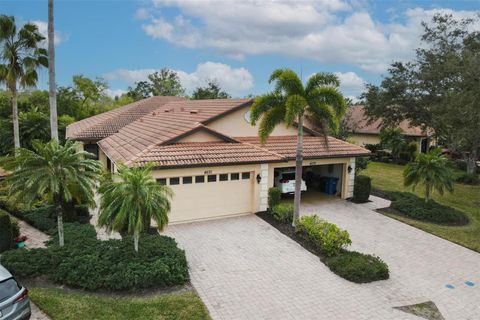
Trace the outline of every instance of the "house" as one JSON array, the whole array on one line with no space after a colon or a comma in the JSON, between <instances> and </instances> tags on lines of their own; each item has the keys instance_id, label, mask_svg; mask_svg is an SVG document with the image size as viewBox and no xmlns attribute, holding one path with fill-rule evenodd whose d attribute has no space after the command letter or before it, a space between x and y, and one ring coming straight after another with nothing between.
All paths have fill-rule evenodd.
<instances>
[{"instance_id":1,"label":"house","mask_svg":"<svg viewBox=\"0 0 480 320\"><path fill-rule=\"evenodd\" d=\"M148 163L154 163L153 175L159 183L170 186L174 193L169 220L174 223L245 214L266 210L267 206L268 189L274 185L274 177L283 168L294 168L297 128L279 125L265 144L259 144L258 129L249 123L249 110L252 103L250 99L187 100L175 97L151 97L72 124L67 127L67 137L82 142L84 149L94 154L108 170L115 171L120 163L129 166L143 166ZM304 147L304 168L323 175L338 177L337 196L344 199L352 197L355 161L355 157L369 155L369 150L328 136L329 149L325 143L325 139L309 128L305 128Z\"/></svg>"},{"instance_id":2,"label":"house","mask_svg":"<svg viewBox=\"0 0 480 320\"><path fill-rule=\"evenodd\" d=\"M348 122L349 132L350 136L349 140L353 143L362 146L369 144L376 144L380 143L380 133L382 125L382 119L378 119L372 123L368 123L368 119L365 113L364 106L360 105L350 107L345 118ZM411 126L409 120L404 120L398 126L403 132L403 133L408 139L416 141L419 147L419 152L427 152L432 140L433 131L426 131L417 126Z\"/></svg>"}]
</instances>

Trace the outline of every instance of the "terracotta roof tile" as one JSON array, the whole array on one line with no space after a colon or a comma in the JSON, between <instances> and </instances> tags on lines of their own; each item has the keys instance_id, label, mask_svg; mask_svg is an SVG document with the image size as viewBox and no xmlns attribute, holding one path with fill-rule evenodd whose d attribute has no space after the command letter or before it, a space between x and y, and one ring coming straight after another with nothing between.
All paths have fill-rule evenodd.
<instances>
[{"instance_id":1,"label":"terracotta roof tile","mask_svg":"<svg viewBox=\"0 0 480 320\"><path fill-rule=\"evenodd\" d=\"M303 136L303 154L304 158L319 158L342 157L362 156L369 155L370 151L361 147L349 143L332 137L328 137L329 147L327 148L324 137L316 136ZM251 143L269 151L274 152L290 160L296 158L296 150L297 136L272 136L264 144L260 144L258 137L236 137L236 139L244 143Z\"/></svg>"},{"instance_id":2,"label":"terracotta roof tile","mask_svg":"<svg viewBox=\"0 0 480 320\"><path fill-rule=\"evenodd\" d=\"M152 163L157 167L172 167L221 165L247 163L259 163L277 161L284 161L283 157L249 144L221 142L194 142L190 143L180 143L164 146L156 146L150 149L135 160L135 163L142 166L148 163Z\"/></svg>"},{"instance_id":3,"label":"terracotta roof tile","mask_svg":"<svg viewBox=\"0 0 480 320\"><path fill-rule=\"evenodd\" d=\"M66 136L71 139L78 140L99 140L109 136L117 132L121 128L137 120L148 113L171 101L184 100L184 98L178 97L155 96L135 102L95 116L76 122L68 126L66 132Z\"/></svg>"},{"instance_id":4,"label":"terracotta roof tile","mask_svg":"<svg viewBox=\"0 0 480 320\"><path fill-rule=\"evenodd\" d=\"M365 114L364 106L353 106L349 108L348 113L351 122L350 127L354 129L352 130L354 133L379 134L381 130L382 120L383 119L379 119L368 125L368 120ZM432 134L428 133L420 127L416 126L410 126L410 122L407 120L405 120L400 123L398 127L403 130L404 134L408 136L426 137Z\"/></svg>"}]
</instances>

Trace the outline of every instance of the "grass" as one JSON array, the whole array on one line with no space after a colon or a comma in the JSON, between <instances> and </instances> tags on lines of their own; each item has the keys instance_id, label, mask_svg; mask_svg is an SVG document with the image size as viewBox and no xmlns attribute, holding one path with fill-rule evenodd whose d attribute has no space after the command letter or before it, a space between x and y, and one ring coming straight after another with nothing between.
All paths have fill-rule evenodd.
<instances>
[{"instance_id":1,"label":"grass","mask_svg":"<svg viewBox=\"0 0 480 320\"><path fill-rule=\"evenodd\" d=\"M480 186L467 185L456 183L454 193L446 193L442 196L437 193L433 194L432 198L439 203L462 211L470 218L470 223L464 226L444 226L436 224L414 220L404 217L388 214L389 216L428 232L476 251L480 253ZM379 190L411 192L423 198L424 194L423 190L420 185L414 190L403 186L403 174L404 166L398 165L375 162L371 162L366 170L362 171L361 175L366 175L372 177L372 187Z\"/></svg>"},{"instance_id":2,"label":"grass","mask_svg":"<svg viewBox=\"0 0 480 320\"><path fill-rule=\"evenodd\" d=\"M32 288L29 292L32 300L39 308L54 320L57 319L73 320L82 319L114 319L118 320L127 319L181 319L192 320L211 319L206 308L200 299L195 293L191 292L176 294L166 294L153 297L137 298L130 298L122 297L116 298L80 293L68 293L59 289Z\"/></svg>"}]
</instances>

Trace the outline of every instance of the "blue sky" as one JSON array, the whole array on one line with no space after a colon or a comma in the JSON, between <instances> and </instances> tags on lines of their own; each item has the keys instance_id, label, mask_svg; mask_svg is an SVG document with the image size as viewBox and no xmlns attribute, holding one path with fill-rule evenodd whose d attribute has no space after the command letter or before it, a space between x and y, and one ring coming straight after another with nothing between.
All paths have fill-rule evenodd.
<instances>
[{"instance_id":1,"label":"blue sky","mask_svg":"<svg viewBox=\"0 0 480 320\"><path fill-rule=\"evenodd\" d=\"M318 71L336 72L342 81L342 91L348 96L358 96L366 82L378 83L390 63L395 60L407 60L411 58L421 32L420 21L429 20L435 12L449 12L459 17L470 16L480 10L480 1L364 1L360 0L278 1L180 1L172 0L112 1L56 1L55 25L58 36L56 50L57 84L70 85L72 75L81 74L90 77L101 76L108 80L112 94L119 93L154 70L166 67L177 71L188 92L210 79L215 79L234 96L240 97L251 93L256 94L269 90L267 79L272 70L279 67L292 68L306 77ZM47 1L0 0L0 13L16 16L17 22L35 21L46 32ZM39 87L46 87L47 71L42 70Z\"/></svg>"}]
</instances>

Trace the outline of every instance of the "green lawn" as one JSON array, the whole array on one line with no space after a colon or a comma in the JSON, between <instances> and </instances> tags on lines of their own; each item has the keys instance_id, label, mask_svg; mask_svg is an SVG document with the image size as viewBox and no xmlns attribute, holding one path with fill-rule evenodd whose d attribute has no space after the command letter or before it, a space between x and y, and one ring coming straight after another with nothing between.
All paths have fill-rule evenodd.
<instances>
[{"instance_id":1,"label":"green lawn","mask_svg":"<svg viewBox=\"0 0 480 320\"><path fill-rule=\"evenodd\" d=\"M431 197L439 203L455 208L464 212L468 215L470 222L467 226L455 227L443 226L425 222L421 222L403 217L389 215L390 216L421 229L476 251L480 252L480 186L472 186L459 184L455 184L455 190L452 194L446 193L442 196L436 193ZM403 174L404 166L375 162L370 162L367 169L360 174L371 176L372 180L372 187L379 190L400 191L405 191L412 192L423 198L423 190L420 185L413 192L411 188L405 188L403 185Z\"/></svg>"},{"instance_id":2,"label":"green lawn","mask_svg":"<svg viewBox=\"0 0 480 320\"><path fill-rule=\"evenodd\" d=\"M84 319L114 319L118 320L125 319L181 319L192 320L211 319L206 308L198 296L194 293L190 292L179 294L167 294L154 297L136 298L115 298L79 293L70 293L57 289L32 288L29 292L33 302L49 316L53 319L71 320Z\"/></svg>"}]
</instances>

